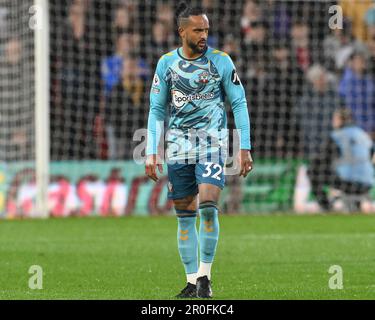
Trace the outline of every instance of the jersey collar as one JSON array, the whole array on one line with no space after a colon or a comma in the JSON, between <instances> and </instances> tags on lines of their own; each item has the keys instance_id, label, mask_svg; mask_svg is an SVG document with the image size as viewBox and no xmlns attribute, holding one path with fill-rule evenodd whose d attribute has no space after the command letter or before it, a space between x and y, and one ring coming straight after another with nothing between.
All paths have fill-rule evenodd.
<instances>
[{"instance_id":1,"label":"jersey collar","mask_svg":"<svg viewBox=\"0 0 375 320\"><path fill-rule=\"evenodd\" d=\"M199 59L206 54L207 50L208 50L208 46L206 46L206 48L204 52L199 56L198 57L193 59L189 59L183 56L180 52L180 51L182 48L183 47L179 47L177 50L178 55L183 59L189 61L194 61Z\"/></svg>"}]
</instances>

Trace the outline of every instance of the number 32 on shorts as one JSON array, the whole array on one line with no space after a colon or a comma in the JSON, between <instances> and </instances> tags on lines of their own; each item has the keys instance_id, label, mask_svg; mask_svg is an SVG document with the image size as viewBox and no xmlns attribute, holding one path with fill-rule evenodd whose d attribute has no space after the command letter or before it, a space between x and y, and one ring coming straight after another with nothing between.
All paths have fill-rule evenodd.
<instances>
[{"instance_id":1,"label":"number 32 on shorts","mask_svg":"<svg viewBox=\"0 0 375 320\"><path fill-rule=\"evenodd\" d=\"M216 163L210 162L205 162L205 173L201 175L203 176L201 177L210 177L219 180L221 180L220 174L222 173L223 169L221 165Z\"/></svg>"}]
</instances>

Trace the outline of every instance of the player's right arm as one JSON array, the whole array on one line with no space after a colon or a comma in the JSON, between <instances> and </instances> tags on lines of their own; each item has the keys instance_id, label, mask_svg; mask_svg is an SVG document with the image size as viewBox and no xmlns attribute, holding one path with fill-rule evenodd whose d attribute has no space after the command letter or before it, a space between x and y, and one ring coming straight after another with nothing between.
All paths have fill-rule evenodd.
<instances>
[{"instance_id":1,"label":"player's right arm","mask_svg":"<svg viewBox=\"0 0 375 320\"><path fill-rule=\"evenodd\" d=\"M165 78L165 61L162 57L158 63L151 88L150 97L150 109L148 119L147 141L146 154L147 157L145 167L145 174L153 180L157 182L158 178L156 172L156 166L161 174L163 172L163 168L158 156L157 151L164 126L165 114L165 110L169 97L169 91L168 84Z\"/></svg>"}]
</instances>

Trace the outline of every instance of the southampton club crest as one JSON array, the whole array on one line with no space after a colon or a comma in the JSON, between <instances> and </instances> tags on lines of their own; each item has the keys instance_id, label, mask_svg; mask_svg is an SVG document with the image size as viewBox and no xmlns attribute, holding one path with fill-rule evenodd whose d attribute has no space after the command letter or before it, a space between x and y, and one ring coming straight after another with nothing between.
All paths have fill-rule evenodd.
<instances>
[{"instance_id":1,"label":"southampton club crest","mask_svg":"<svg viewBox=\"0 0 375 320\"><path fill-rule=\"evenodd\" d=\"M206 71L204 71L198 75L199 79L199 82L205 84L209 82L209 73Z\"/></svg>"}]
</instances>

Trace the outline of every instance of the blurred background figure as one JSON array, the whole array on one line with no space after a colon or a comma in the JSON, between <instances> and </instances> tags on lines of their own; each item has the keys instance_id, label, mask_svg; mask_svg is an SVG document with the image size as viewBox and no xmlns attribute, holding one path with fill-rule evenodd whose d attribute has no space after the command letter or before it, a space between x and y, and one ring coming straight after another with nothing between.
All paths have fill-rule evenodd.
<instances>
[{"instance_id":1,"label":"blurred background figure","mask_svg":"<svg viewBox=\"0 0 375 320\"><path fill-rule=\"evenodd\" d=\"M363 42L366 42L368 38L368 32L366 24L365 25L366 14L373 5L373 0L361 0L353 1L341 0L337 3L342 7L344 16L350 20L352 24L353 28L353 34L356 39Z\"/></svg>"},{"instance_id":2,"label":"blurred background figure","mask_svg":"<svg viewBox=\"0 0 375 320\"><path fill-rule=\"evenodd\" d=\"M367 31L368 37L367 41L371 41L373 40L373 36L375 32L375 3L373 3L371 7L367 10L365 17L365 22L367 27Z\"/></svg>"},{"instance_id":3,"label":"blurred background figure","mask_svg":"<svg viewBox=\"0 0 375 320\"><path fill-rule=\"evenodd\" d=\"M325 188L327 186L340 190L345 195L366 195L372 187L374 183L374 171L372 162L373 150L373 143L369 135L362 129L354 123L350 109L344 108L335 110L332 121L333 130L329 138L320 144L319 148L311 162L308 173L311 182L312 190L322 210L328 211L332 209L332 204L328 197ZM357 212L360 209L358 200L355 208Z\"/></svg>"},{"instance_id":4,"label":"blurred background figure","mask_svg":"<svg viewBox=\"0 0 375 320\"><path fill-rule=\"evenodd\" d=\"M159 1L157 4L156 13L156 20L161 22L165 24L166 29L168 33L174 33L174 23L175 15L173 7L171 3Z\"/></svg>"},{"instance_id":5,"label":"blurred background figure","mask_svg":"<svg viewBox=\"0 0 375 320\"><path fill-rule=\"evenodd\" d=\"M106 130L108 138L109 148L109 159L113 160L132 159L133 151L135 145L133 142L133 134L137 129L144 128L146 124L147 111L146 89L146 83L143 74L142 68L140 67L141 61L137 54L132 51L122 65L121 76L119 83L112 89L107 102L105 115L106 119Z\"/></svg>"},{"instance_id":6,"label":"blurred background figure","mask_svg":"<svg viewBox=\"0 0 375 320\"><path fill-rule=\"evenodd\" d=\"M161 21L157 21L153 24L152 28L152 32L150 41L153 49L150 53L149 56L151 63L151 70L155 70L158 59L164 54L169 51L170 47L170 40L168 36L168 32L166 28L166 24Z\"/></svg>"},{"instance_id":7,"label":"blurred background figure","mask_svg":"<svg viewBox=\"0 0 375 320\"><path fill-rule=\"evenodd\" d=\"M272 54L270 62L267 68L268 76L267 85L265 95L265 107L262 109L263 129L265 142L264 147L265 156L282 158L294 156L299 153L298 142L298 124L291 121L295 111L297 99L301 96L304 83L304 76L303 72L295 61L295 57L291 54L291 49L285 41L275 43L272 49Z\"/></svg>"},{"instance_id":8,"label":"blurred background figure","mask_svg":"<svg viewBox=\"0 0 375 320\"><path fill-rule=\"evenodd\" d=\"M256 1L252 0L247 0L244 5L242 10L241 23L241 28L243 35L244 39L245 38L247 37L249 32L251 32L251 25L253 22L262 20L263 18L262 12L260 7Z\"/></svg>"},{"instance_id":9,"label":"blurred background figure","mask_svg":"<svg viewBox=\"0 0 375 320\"><path fill-rule=\"evenodd\" d=\"M375 84L374 80L368 72L369 68L369 62L367 54L361 51L355 51L350 57L339 85L339 91L340 95L344 100L346 105L351 108L355 120L357 124L374 138L375 130Z\"/></svg>"},{"instance_id":10,"label":"blurred background figure","mask_svg":"<svg viewBox=\"0 0 375 320\"><path fill-rule=\"evenodd\" d=\"M367 44L370 56L370 62L369 60L370 67L370 71L371 76L375 79L375 2L372 7L370 7L366 14L366 22L368 29L368 37Z\"/></svg>"},{"instance_id":11,"label":"blurred background figure","mask_svg":"<svg viewBox=\"0 0 375 320\"><path fill-rule=\"evenodd\" d=\"M311 47L310 40L309 35L310 37L310 29L308 25L302 20L298 20L293 23L291 30L291 43L294 56L295 55L298 66L301 70L306 71L310 67L313 62L312 52Z\"/></svg>"},{"instance_id":12,"label":"blurred background figure","mask_svg":"<svg viewBox=\"0 0 375 320\"><path fill-rule=\"evenodd\" d=\"M133 20L131 14L131 12L124 6L120 6L115 12L113 26L114 34L116 38L121 34L133 28Z\"/></svg>"},{"instance_id":13,"label":"blurred background figure","mask_svg":"<svg viewBox=\"0 0 375 320\"><path fill-rule=\"evenodd\" d=\"M304 157L308 159L315 155L322 141L327 140L332 129L332 117L335 110L341 105L339 96L335 89L335 84L331 75L320 65L316 64L309 68L306 74L308 82L304 89L303 95L299 100L297 104L297 117L296 122L299 123L300 131L300 139L303 150Z\"/></svg>"},{"instance_id":14,"label":"blurred background figure","mask_svg":"<svg viewBox=\"0 0 375 320\"><path fill-rule=\"evenodd\" d=\"M95 2L74 1L68 9L68 16L65 26L61 30L61 42L53 43L55 49L54 58L59 68L57 73L52 75L60 82L58 91L60 104L52 112L51 118L52 136L54 143L52 147L52 158L57 159L94 159L98 157L97 148L94 133L94 122L99 110L99 104L101 92L100 71L101 56L97 54L101 50L97 50L98 43L92 41L95 37L95 29L89 29L87 10L93 10L87 5L93 5Z\"/></svg>"},{"instance_id":15,"label":"blurred background figure","mask_svg":"<svg viewBox=\"0 0 375 320\"><path fill-rule=\"evenodd\" d=\"M217 47L221 45L221 42L227 33L227 31L222 23L225 21L223 15L223 8L218 0L202 0L201 3L202 8L207 12L207 16L211 17L210 18L210 22L212 33L211 31L207 40L208 45L212 47Z\"/></svg>"},{"instance_id":16,"label":"blurred background figure","mask_svg":"<svg viewBox=\"0 0 375 320\"><path fill-rule=\"evenodd\" d=\"M270 45L268 31L268 25L264 21L258 20L260 21L252 21L250 24L250 29L246 33L243 40L242 47L242 51L243 55L247 57L247 68L255 67L255 62L262 61L267 64L269 60L268 54Z\"/></svg>"},{"instance_id":17,"label":"blurred background figure","mask_svg":"<svg viewBox=\"0 0 375 320\"><path fill-rule=\"evenodd\" d=\"M32 80L27 73L23 72L24 64L23 45L18 37L12 37L4 44L2 56L0 54L0 149L0 161L11 161L17 159L27 160L32 159L33 155L32 150L33 150L32 141L33 126L32 122L26 120L28 116L32 116L32 111L27 107L28 101L25 106L23 99L28 99L26 90L30 90Z\"/></svg>"},{"instance_id":18,"label":"blurred background figure","mask_svg":"<svg viewBox=\"0 0 375 320\"><path fill-rule=\"evenodd\" d=\"M332 29L331 34L326 37L323 42L325 63L326 67L333 71L337 71L341 72L345 66L349 58L354 51L359 49L363 50L365 46L359 41L354 38L352 34L352 30L350 22L348 20L344 20L343 25L343 29Z\"/></svg>"},{"instance_id":19,"label":"blurred background figure","mask_svg":"<svg viewBox=\"0 0 375 320\"><path fill-rule=\"evenodd\" d=\"M120 81L123 68L123 65L129 57L130 52L134 52L139 50L139 37L135 34L128 32L122 32L117 39L115 52L112 56L104 58L102 64L102 78L104 86L105 97L108 97L113 87L117 85ZM149 69L147 63L143 58L139 58L137 61L142 76L146 80L149 74Z\"/></svg>"},{"instance_id":20,"label":"blurred background figure","mask_svg":"<svg viewBox=\"0 0 375 320\"><path fill-rule=\"evenodd\" d=\"M227 53L232 59L240 73L242 77L241 76L241 80L246 71L244 68L245 68L245 62L243 58L243 55L241 51L240 42L233 34L229 33L225 37L223 41L223 51Z\"/></svg>"},{"instance_id":21,"label":"blurred background figure","mask_svg":"<svg viewBox=\"0 0 375 320\"><path fill-rule=\"evenodd\" d=\"M1 45L0 49L2 52L2 46L5 41L7 37L8 31L8 20L9 8L2 2L0 2L0 35Z\"/></svg>"},{"instance_id":22,"label":"blurred background figure","mask_svg":"<svg viewBox=\"0 0 375 320\"><path fill-rule=\"evenodd\" d=\"M270 23L270 34L272 38L277 39L285 39L290 35L290 31L292 22L291 12L290 11L290 7L286 1L270 0L265 1L261 1L260 4L262 8L262 12L267 12L267 19Z\"/></svg>"}]
</instances>

